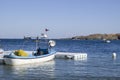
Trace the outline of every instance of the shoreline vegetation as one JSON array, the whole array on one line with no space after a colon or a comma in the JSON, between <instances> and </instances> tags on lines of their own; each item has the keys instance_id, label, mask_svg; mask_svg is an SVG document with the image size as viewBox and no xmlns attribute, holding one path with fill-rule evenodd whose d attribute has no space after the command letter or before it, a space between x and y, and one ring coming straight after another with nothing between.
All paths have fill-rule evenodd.
<instances>
[{"instance_id":1,"label":"shoreline vegetation","mask_svg":"<svg viewBox=\"0 0 120 80\"><path fill-rule=\"evenodd\" d=\"M75 36L71 38L67 38L69 39L78 40L105 40L103 39L110 40L120 40L120 33L116 33L118 34L92 34L85 36Z\"/></svg>"}]
</instances>

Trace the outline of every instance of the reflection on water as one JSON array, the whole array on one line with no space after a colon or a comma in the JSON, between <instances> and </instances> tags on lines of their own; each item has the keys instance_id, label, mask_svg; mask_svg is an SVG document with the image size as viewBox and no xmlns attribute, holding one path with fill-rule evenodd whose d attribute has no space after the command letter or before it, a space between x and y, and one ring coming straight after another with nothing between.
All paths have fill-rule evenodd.
<instances>
[{"instance_id":1,"label":"reflection on water","mask_svg":"<svg viewBox=\"0 0 120 80\"><path fill-rule=\"evenodd\" d=\"M80 60L76 61L71 59L56 59L53 61L46 62L39 64L32 64L26 65L14 66L0 65L0 80L31 80L97 80L95 79L100 80L117 80L115 79L119 80L119 71L120 73L119 67L120 64L119 64L112 60L113 64L118 65L118 67L114 68L113 66L108 63L106 65L106 61L102 59L100 59L97 61L98 63L95 62L95 60L89 60L91 59L85 60ZM105 67L108 66L110 67ZM102 60L104 61L101 61ZM91 65L92 64L94 65ZM105 73L107 74L104 74Z\"/></svg>"},{"instance_id":2,"label":"reflection on water","mask_svg":"<svg viewBox=\"0 0 120 80\"><path fill-rule=\"evenodd\" d=\"M2 79L7 79L11 80L15 79L19 80L23 79L27 80L31 80L42 79L42 78L46 79L49 78L47 79L54 78L54 68L55 62L54 61L50 61L48 62L47 62L39 64L31 64L27 65L13 66L6 66L8 65L1 66L3 70L2 73L3 73L1 77L1 74L0 77L4 78Z\"/></svg>"},{"instance_id":3,"label":"reflection on water","mask_svg":"<svg viewBox=\"0 0 120 80\"><path fill-rule=\"evenodd\" d=\"M60 80L78 80L86 75L87 71L87 66L86 65L87 61L85 60L86 61L82 60L75 61L71 59L65 59L67 60L63 59L56 59L56 62L55 67L56 65L55 72L55 76Z\"/></svg>"}]
</instances>

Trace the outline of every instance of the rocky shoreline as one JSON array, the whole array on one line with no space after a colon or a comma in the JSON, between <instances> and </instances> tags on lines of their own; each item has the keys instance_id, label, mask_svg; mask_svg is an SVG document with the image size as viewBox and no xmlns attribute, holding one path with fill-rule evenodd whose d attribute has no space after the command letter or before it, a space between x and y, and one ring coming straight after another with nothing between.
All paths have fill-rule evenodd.
<instances>
[{"instance_id":1,"label":"rocky shoreline","mask_svg":"<svg viewBox=\"0 0 120 80\"><path fill-rule=\"evenodd\" d=\"M120 33L116 33L118 34L93 34L85 36L77 36L70 38L75 40L77 39L84 40L101 40L105 39L110 40L120 40Z\"/></svg>"}]
</instances>

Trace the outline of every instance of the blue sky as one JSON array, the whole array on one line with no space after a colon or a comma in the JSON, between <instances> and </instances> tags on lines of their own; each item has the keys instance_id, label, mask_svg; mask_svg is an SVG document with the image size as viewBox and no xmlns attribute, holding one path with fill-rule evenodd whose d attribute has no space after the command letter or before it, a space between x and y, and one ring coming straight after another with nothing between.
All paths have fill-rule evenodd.
<instances>
[{"instance_id":1,"label":"blue sky","mask_svg":"<svg viewBox=\"0 0 120 80\"><path fill-rule=\"evenodd\" d=\"M76 36L87 35L97 33L102 33L100 34L109 33L120 33L120 0L0 0L0 38L23 38L23 36L38 36L42 33L43 33L45 28L48 28L50 31L48 33L49 38L62 38Z\"/></svg>"}]
</instances>

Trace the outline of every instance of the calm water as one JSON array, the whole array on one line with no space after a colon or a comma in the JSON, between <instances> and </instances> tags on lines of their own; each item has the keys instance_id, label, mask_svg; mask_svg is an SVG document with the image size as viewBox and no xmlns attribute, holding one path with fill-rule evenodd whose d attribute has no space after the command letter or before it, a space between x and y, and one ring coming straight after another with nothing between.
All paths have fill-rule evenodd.
<instances>
[{"instance_id":1,"label":"calm water","mask_svg":"<svg viewBox=\"0 0 120 80\"><path fill-rule=\"evenodd\" d=\"M0 65L0 80L40 80L120 80L120 40L114 40L110 42L112 43L105 43L99 40L56 40L56 43L55 50L61 52L84 52L88 54L88 58L84 60L76 60L78 61L63 59L55 59L55 60L39 64L34 64L18 66L14 66ZM27 50L35 50L35 43L22 40L16 40L14 39L10 40L4 39L6 40L1 40L0 43L1 43L4 50L12 50L21 48ZM112 53L116 51L117 55L116 59L112 59Z\"/></svg>"}]
</instances>

